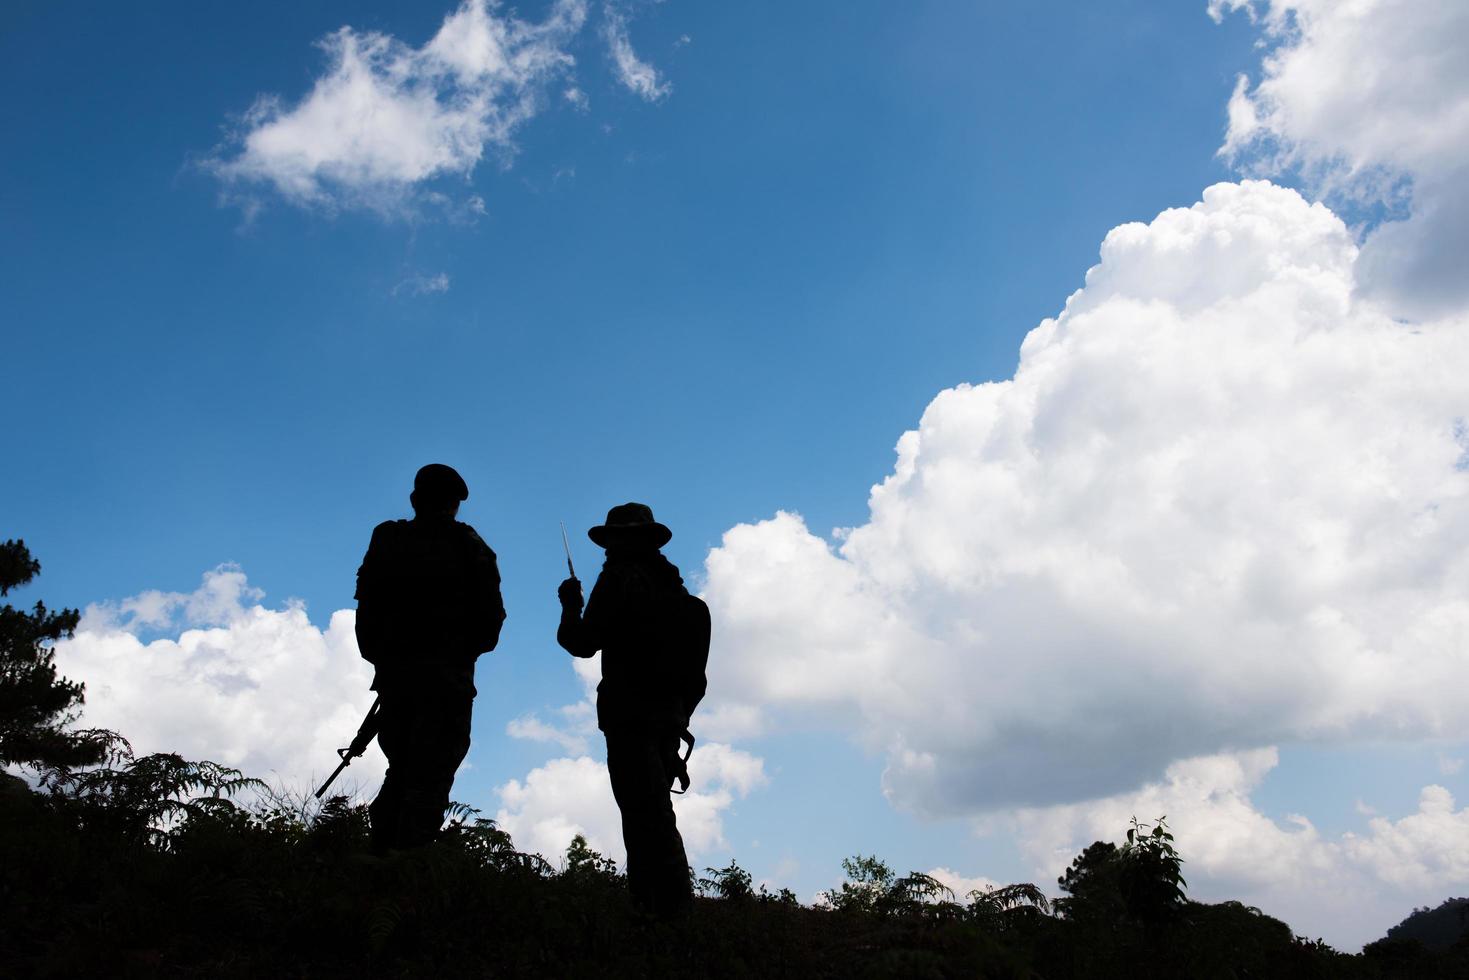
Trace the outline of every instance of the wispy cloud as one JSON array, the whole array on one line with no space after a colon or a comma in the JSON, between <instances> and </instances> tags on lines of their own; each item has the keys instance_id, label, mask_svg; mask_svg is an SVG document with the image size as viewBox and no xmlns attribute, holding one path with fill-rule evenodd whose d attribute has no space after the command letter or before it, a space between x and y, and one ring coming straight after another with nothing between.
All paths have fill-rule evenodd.
<instances>
[{"instance_id":1,"label":"wispy cloud","mask_svg":"<svg viewBox=\"0 0 1469 980\"><path fill-rule=\"evenodd\" d=\"M566 88L563 92L563 98L568 104L581 111L586 112L590 107L590 100L587 94L577 86L573 85Z\"/></svg>"},{"instance_id":2,"label":"wispy cloud","mask_svg":"<svg viewBox=\"0 0 1469 980\"><path fill-rule=\"evenodd\" d=\"M506 726L506 734L513 738L532 741L549 742L557 745L565 752L577 755L587 753L591 726L580 726L574 729L563 729L542 721L536 714L530 713L511 720Z\"/></svg>"},{"instance_id":3,"label":"wispy cloud","mask_svg":"<svg viewBox=\"0 0 1469 980\"><path fill-rule=\"evenodd\" d=\"M403 294L416 296L446 293L450 287L450 279L447 273L441 272L432 276L418 275L412 276L400 282L392 289L391 293L394 297Z\"/></svg>"},{"instance_id":4,"label":"wispy cloud","mask_svg":"<svg viewBox=\"0 0 1469 980\"><path fill-rule=\"evenodd\" d=\"M672 91L672 85L650 64L640 59L633 49L629 38L626 17L610 5L604 7L603 35L608 45L618 79L627 88L647 101L655 102L668 96Z\"/></svg>"}]
</instances>

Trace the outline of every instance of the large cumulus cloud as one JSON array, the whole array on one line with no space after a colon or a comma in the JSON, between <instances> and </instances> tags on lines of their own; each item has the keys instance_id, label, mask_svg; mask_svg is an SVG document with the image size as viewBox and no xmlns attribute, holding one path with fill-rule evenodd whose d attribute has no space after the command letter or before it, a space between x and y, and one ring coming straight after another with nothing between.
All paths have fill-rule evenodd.
<instances>
[{"instance_id":1,"label":"large cumulus cloud","mask_svg":"<svg viewBox=\"0 0 1469 980\"><path fill-rule=\"evenodd\" d=\"M1469 302L1469 276L1464 275L1464 257L1469 251L1469 59L1463 56L1469 36L1469 4L1449 0L1212 0L1208 10L1218 20L1228 10L1242 10L1262 25L1266 52L1257 80L1242 75L1229 108L1229 127L1223 153L1247 166L1269 172L1302 170L1317 189L1344 203L1385 202L1400 212L1365 241L1359 269L1359 287L1408 318L1437 316Z\"/></svg>"},{"instance_id":2,"label":"large cumulus cloud","mask_svg":"<svg viewBox=\"0 0 1469 980\"><path fill-rule=\"evenodd\" d=\"M122 732L140 753L167 751L236 767L253 776L272 777L280 787L296 793L307 789L336 765L335 750L352 736L371 702L371 667L357 654L354 611L335 611L324 631L312 624L300 602L269 609L238 567L225 565L205 574L199 588L190 593L146 592L128 599L88 607L73 638L59 642L55 653L60 673L87 684L84 723ZM340 786L375 788L386 766L375 746L346 773Z\"/></svg>"},{"instance_id":3,"label":"large cumulus cloud","mask_svg":"<svg viewBox=\"0 0 1469 980\"><path fill-rule=\"evenodd\" d=\"M1406 327L1354 291L1358 248L1345 224L1324 207L1266 181L1211 186L1197 204L1111 231L1083 289L1026 337L1013 379L942 391L899 443L895 472L871 492L869 522L827 542L790 514L731 530L707 559L708 595L716 616L715 690L727 701L721 717L777 720L792 713L828 712L887 753L886 790L896 803L935 815L1081 800L1127 791L1184 758L1293 740L1469 735L1461 677L1469 662L1469 479L1465 466L1469 332L1458 318Z\"/></svg>"}]
</instances>

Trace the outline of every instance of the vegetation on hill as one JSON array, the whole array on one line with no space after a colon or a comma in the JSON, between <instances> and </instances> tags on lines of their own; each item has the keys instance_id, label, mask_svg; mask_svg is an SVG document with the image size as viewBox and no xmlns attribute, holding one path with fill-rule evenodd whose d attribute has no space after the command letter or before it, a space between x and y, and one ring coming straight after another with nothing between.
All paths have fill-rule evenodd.
<instances>
[{"instance_id":1,"label":"vegetation on hill","mask_svg":"<svg viewBox=\"0 0 1469 980\"><path fill-rule=\"evenodd\" d=\"M1430 949L1445 950L1464 940L1469 926L1469 898L1448 898L1436 908L1423 907L1414 909L1403 921L1388 930L1386 938L1391 941L1408 942L1417 942Z\"/></svg>"},{"instance_id":2,"label":"vegetation on hill","mask_svg":"<svg viewBox=\"0 0 1469 980\"><path fill-rule=\"evenodd\" d=\"M1029 883L957 896L924 873L899 874L875 856L855 856L842 864L848 878L816 907L802 906L788 889L771 894L736 863L695 876L701 896L685 919L653 920L633 909L616 865L577 837L557 864L518 850L508 834L470 808L456 806L440 839L429 847L379 858L369 852L366 808L339 796L322 805L285 798L238 771L165 753L135 758L125 742L109 733L76 736L101 751L78 757L66 724L81 701L82 688L56 676L47 645L76 623L74 612L18 614L6 606L2 682L53 698L37 706L1 700L0 732L42 733L4 744L42 746L6 757L36 773L39 791L11 778L0 792L0 977L270 977L653 976L1242 978L1247 977L1469 977L1469 944L1433 950L1411 938L1391 937L1352 957L1294 936L1287 925L1241 903L1204 904L1188 900L1182 865L1165 821L1130 827L1121 845L1098 841L1081 852L1058 882L1065 896L1053 902Z\"/></svg>"}]
</instances>

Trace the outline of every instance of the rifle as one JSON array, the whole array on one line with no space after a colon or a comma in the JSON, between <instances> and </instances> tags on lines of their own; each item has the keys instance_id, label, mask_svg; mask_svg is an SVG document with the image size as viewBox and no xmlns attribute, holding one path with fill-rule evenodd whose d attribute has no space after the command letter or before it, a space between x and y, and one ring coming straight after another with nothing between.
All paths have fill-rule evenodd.
<instances>
[{"instance_id":1,"label":"rifle","mask_svg":"<svg viewBox=\"0 0 1469 980\"><path fill-rule=\"evenodd\" d=\"M380 695L372 705L352 741L348 747L336 751L342 761L316 792L315 797L320 799L336 778L344 771L354 758L361 756L378 733L379 727L378 715L380 707Z\"/></svg>"}]
</instances>

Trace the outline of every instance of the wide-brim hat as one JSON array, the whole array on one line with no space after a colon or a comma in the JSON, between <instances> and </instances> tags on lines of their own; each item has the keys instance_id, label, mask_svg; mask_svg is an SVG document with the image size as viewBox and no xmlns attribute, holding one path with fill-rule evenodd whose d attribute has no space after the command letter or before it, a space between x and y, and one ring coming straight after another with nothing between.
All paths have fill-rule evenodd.
<instances>
[{"instance_id":1,"label":"wide-brim hat","mask_svg":"<svg viewBox=\"0 0 1469 980\"><path fill-rule=\"evenodd\" d=\"M670 529L655 520L651 508L642 503L631 502L610 508L604 524L590 528L587 533L589 538L600 547L605 548L618 541L636 540L649 544L653 547L661 547L671 539L672 533Z\"/></svg>"}]
</instances>

